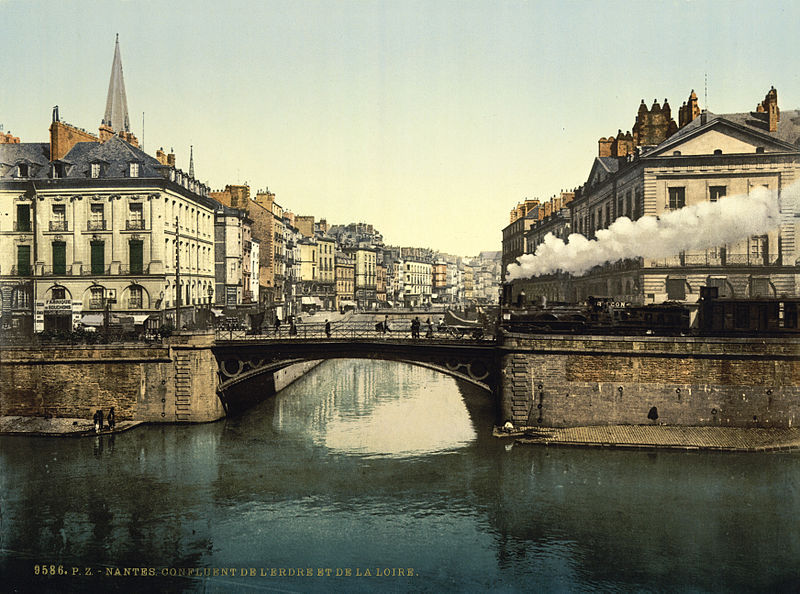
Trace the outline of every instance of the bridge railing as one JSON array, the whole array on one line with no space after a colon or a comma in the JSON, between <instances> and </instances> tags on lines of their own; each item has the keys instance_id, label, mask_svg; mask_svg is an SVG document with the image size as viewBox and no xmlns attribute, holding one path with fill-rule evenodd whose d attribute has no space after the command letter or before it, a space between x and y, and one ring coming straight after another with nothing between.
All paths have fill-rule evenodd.
<instances>
[{"instance_id":1,"label":"bridge railing","mask_svg":"<svg viewBox=\"0 0 800 594\"><path fill-rule=\"evenodd\" d=\"M326 323L303 323L292 326L284 324L277 329L264 329L259 333L238 329L217 329L215 337L219 340L286 340L290 339L303 340L317 339L376 340L419 340L478 341L493 341L494 337L485 335L480 327L475 329L440 325L429 328L423 323L420 329L418 338L413 338L411 328L390 322L388 329L384 330L382 323L362 322L349 322L347 323L331 323L329 333L326 331Z\"/></svg>"}]
</instances>

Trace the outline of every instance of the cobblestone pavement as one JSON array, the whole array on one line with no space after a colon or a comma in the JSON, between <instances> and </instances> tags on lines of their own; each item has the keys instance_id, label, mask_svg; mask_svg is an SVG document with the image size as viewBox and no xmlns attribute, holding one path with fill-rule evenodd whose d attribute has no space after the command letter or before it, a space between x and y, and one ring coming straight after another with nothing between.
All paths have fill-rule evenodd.
<instances>
[{"instance_id":1,"label":"cobblestone pavement","mask_svg":"<svg viewBox=\"0 0 800 594\"><path fill-rule=\"evenodd\" d=\"M92 419L31 417L15 416L2 416L0 420L0 434L11 435L68 436L81 436L96 435ZM118 433L132 428L142 423L131 421L117 422L114 433ZM108 434L112 433L107 427L100 434Z\"/></svg>"},{"instance_id":2,"label":"cobblestone pavement","mask_svg":"<svg viewBox=\"0 0 800 594\"><path fill-rule=\"evenodd\" d=\"M775 428L771 429L753 428L625 425L615 426L591 426L564 428L528 428L514 435L518 443L533 444L587 446L633 448L658 448L748 451L764 451L800 448L800 428Z\"/></svg>"}]
</instances>

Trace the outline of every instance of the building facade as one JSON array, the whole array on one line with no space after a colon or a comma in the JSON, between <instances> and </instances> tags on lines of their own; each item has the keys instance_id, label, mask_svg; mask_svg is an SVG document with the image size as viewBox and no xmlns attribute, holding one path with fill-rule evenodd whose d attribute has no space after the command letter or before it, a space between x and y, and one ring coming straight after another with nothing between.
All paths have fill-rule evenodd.
<instances>
[{"instance_id":1,"label":"building facade","mask_svg":"<svg viewBox=\"0 0 800 594\"><path fill-rule=\"evenodd\" d=\"M680 111L680 125L671 120L668 105L655 104L651 110L642 105L636 122L650 122L632 133L630 146L625 135L614 144L603 138L586 183L576 193L570 207L570 229L591 239L621 216L635 221L644 216L659 217L676 210L704 202L716 202L727 196L748 194L755 188L766 188L780 197L798 178L800 171L800 112L779 110L776 91L772 88L752 112L718 115L700 112L693 92ZM639 257L599 265L582 276L552 275L517 281L507 298L513 301L522 289L529 299L540 294L567 300L582 300L591 295L611 297L616 300L641 304L671 301L696 304L702 287L717 287L722 297L797 296L799 278L797 206L789 200L780 200L780 226L765 234L746 238L731 245L722 245L700 250L684 250L664 258ZM531 252L541 237L529 235ZM649 112L650 120L641 117Z\"/></svg>"},{"instance_id":2,"label":"building facade","mask_svg":"<svg viewBox=\"0 0 800 594\"><path fill-rule=\"evenodd\" d=\"M62 122L54 109L50 143L0 144L0 210L12 215L0 223L0 289L3 326L27 326L36 331L73 328L80 321L97 326L98 312L129 316L139 324L151 314L169 311L173 321L177 298L184 307L207 302L209 291L214 292L214 201L208 197L208 188L174 166L174 156L161 153L154 159L117 134L105 140Z\"/></svg>"}]
</instances>

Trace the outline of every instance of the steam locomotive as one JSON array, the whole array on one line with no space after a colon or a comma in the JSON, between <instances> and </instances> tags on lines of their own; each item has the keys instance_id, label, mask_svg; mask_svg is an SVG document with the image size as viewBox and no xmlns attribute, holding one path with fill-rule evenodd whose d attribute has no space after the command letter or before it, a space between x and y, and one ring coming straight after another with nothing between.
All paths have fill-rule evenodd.
<instances>
[{"instance_id":1,"label":"steam locomotive","mask_svg":"<svg viewBox=\"0 0 800 594\"><path fill-rule=\"evenodd\" d=\"M508 332L527 333L558 333L640 335L650 334L666 336L693 335L711 336L715 335L738 336L800 335L800 298L772 298L764 297L743 299L719 298L716 287L703 287L698 304L687 304L671 302L639 306L600 297L589 297L583 304L563 304L543 305L527 308L502 308L500 326Z\"/></svg>"}]
</instances>

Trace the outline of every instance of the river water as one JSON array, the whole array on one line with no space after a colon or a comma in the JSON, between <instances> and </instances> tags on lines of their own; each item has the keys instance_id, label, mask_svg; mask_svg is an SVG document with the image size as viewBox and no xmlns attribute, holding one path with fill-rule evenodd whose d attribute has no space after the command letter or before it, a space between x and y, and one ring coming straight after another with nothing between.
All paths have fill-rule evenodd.
<instances>
[{"instance_id":1,"label":"river water","mask_svg":"<svg viewBox=\"0 0 800 594\"><path fill-rule=\"evenodd\" d=\"M519 446L489 437L494 415L487 393L426 368L381 361L328 361L243 416L199 426L146 426L111 437L71 439L0 437L0 575L6 588L62 591L163 589L206 592L269 591L501 591L679 590L683 591L794 590L800 578L800 455L789 453L748 454L629 451ZM142 568L156 577L134 577Z\"/></svg>"}]
</instances>

